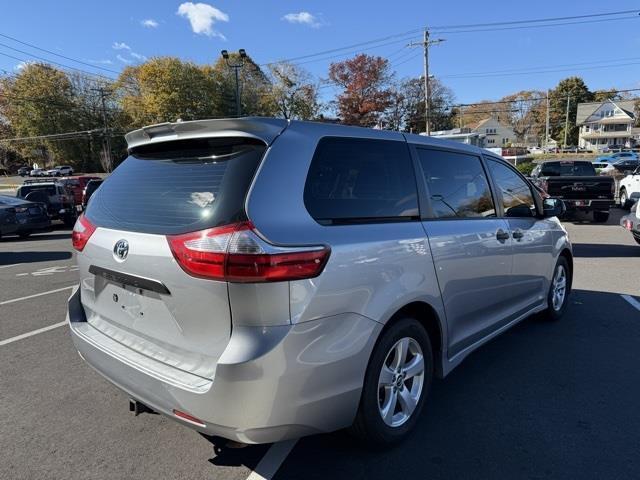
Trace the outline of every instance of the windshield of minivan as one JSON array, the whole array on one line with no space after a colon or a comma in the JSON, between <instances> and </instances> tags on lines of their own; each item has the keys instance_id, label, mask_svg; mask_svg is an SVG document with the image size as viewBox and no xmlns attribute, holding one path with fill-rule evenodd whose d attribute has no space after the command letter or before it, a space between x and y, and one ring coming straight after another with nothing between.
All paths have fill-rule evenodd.
<instances>
[{"instance_id":1,"label":"windshield of minivan","mask_svg":"<svg viewBox=\"0 0 640 480\"><path fill-rule=\"evenodd\" d=\"M86 214L91 222L101 227L156 234L175 234L189 232L245 220L244 200L255 171L266 149L264 143L252 139L240 138L182 140L149 145L131 151L131 155L112 173L91 198Z\"/></svg>"}]
</instances>

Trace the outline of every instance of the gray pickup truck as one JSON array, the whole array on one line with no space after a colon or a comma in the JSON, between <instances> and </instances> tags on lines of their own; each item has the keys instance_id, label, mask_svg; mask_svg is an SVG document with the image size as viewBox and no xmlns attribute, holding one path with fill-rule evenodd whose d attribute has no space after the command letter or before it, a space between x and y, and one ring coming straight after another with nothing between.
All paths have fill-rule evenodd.
<instances>
[{"instance_id":1,"label":"gray pickup truck","mask_svg":"<svg viewBox=\"0 0 640 480\"><path fill-rule=\"evenodd\" d=\"M534 183L551 197L559 198L564 201L568 213L578 211L593 212L593 221L598 222L604 222L608 221L610 208L615 202L615 182L613 177L604 175L598 176L591 161L562 161L549 161L539 164L532 172L531 177Z\"/></svg>"}]
</instances>

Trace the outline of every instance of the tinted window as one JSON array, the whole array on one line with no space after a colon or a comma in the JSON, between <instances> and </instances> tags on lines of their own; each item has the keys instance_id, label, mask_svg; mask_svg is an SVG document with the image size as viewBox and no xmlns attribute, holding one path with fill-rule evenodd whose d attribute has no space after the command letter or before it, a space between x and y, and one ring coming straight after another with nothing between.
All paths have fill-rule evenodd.
<instances>
[{"instance_id":1,"label":"tinted window","mask_svg":"<svg viewBox=\"0 0 640 480\"><path fill-rule=\"evenodd\" d=\"M266 148L261 142L238 138L230 139L210 139L184 140L148 145L131 151L131 155L116 169L94 194L86 212L87 218L97 226L147 233L172 234L189 232L244 220L244 200L255 171Z\"/></svg>"},{"instance_id":2,"label":"tinted window","mask_svg":"<svg viewBox=\"0 0 640 480\"><path fill-rule=\"evenodd\" d=\"M45 191L48 195L52 196L57 194L56 187L53 185L30 185L28 186L24 186L20 187L16 196L24 198L28 193L38 190Z\"/></svg>"},{"instance_id":3,"label":"tinted window","mask_svg":"<svg viewBox=\"0 0 640 480\"><path fill-rule=\"evenodd\" d=\"M304 190L304 202L309 213L319 222L325 224L365 221L410 219L419 215L415 177L407 145L403 142L329 137L322 139L319 143L310 167Z\"/></svg>"},{"instance_id":4,"label":"tinted window","mask_svg":"<svg viewBox=\"0 0 640 480\"><path fill-rule=\"evenodd\" d=\"M488 160L488 164L493 178L498 190L498 197L501 201L505 216L510 217L530 217L535 216L536 210L534 199L528 183L509 167L497 161Z\"/></svg>"},{"instance_id":5,"label":"tinted window","mask_svg":"<svg viewBox=\"0 0 640 480\"><path fill-rule=\"evenodd\" d=\"M486 175L479 158L473 155L418 148L419 159L423 170L434 215L439 218L445 218L460 217L464 218L475 217L492 217L496 215L495 209Z\"/></svg>"},{"instance_id":6,"label":"tinted window","mask_svg":"<svg viewBox=\"0 0 640 480\"><path fill-rule=\"evenodd\" d=\"M546 177L557 176L592 176L596 175L594 165L590 162L545 162L542 166L540 176Z\"/></svg>"}]
</instances>

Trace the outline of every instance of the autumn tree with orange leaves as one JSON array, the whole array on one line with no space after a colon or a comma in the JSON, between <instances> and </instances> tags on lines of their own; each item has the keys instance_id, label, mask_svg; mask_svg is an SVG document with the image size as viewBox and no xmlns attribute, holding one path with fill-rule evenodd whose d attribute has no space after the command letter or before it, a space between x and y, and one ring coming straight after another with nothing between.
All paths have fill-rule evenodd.
<instances>
[{"instance_id":1,"label":"autumn tree with orange leaves","mask_svg":"<svg viewBox=\"0 0 640 480\"><path fill-rule=\"evenodd\" d=\"M377 125L391 104L393 95L391 84L393 77L388 60L381 57L360 54L352 58L331 64L329 68L329 79L344 90L337 96L336 103L338 113L343 123L351 125L370 127Z\"/></svg>"}]
</instances>

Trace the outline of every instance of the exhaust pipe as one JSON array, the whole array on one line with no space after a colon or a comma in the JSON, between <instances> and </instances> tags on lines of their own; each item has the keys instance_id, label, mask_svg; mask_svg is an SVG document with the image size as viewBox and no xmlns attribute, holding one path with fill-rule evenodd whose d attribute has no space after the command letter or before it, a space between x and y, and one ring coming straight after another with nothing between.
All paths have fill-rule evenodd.
<instances>
[{"instance_id":1,"label":"exhaust pipe","mask_svg":"<svg viewBox=\"0 0 640 480\"><path fill-rule=\"evenodd\" d=\"M142 403L137 401L138 400L129 399L129 411L134 413L135 417L143 413L148 413L153 414L157 413L154 410Z\"/></svg>"}]
</instances>

